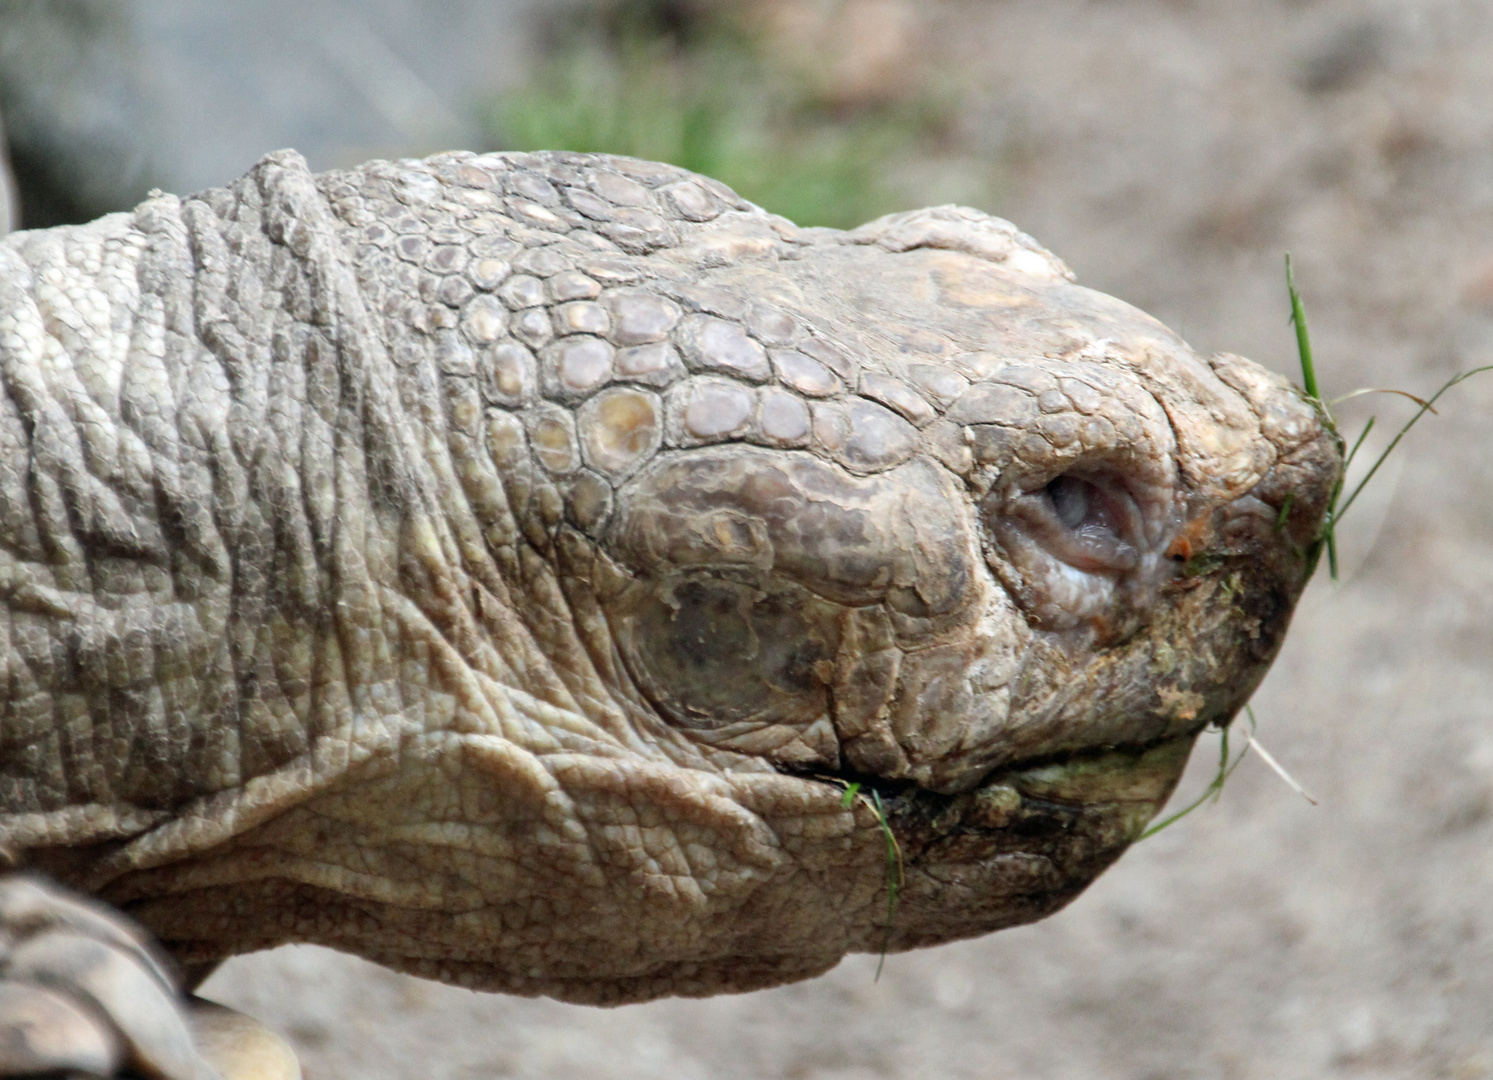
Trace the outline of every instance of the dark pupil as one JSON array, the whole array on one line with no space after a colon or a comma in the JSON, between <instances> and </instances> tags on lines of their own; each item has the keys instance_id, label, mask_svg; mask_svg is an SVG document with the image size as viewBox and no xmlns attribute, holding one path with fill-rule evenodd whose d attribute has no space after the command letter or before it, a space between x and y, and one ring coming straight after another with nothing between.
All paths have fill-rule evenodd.
<instances>
[{"instance_id":1,"label":"dark pupil","mask_svg":"<svg viewBox=\"0 0 1493 1080\"><path fill-rule=\"evenodd\" d=\"M1086 481L1070 476L1060 476L1047 484L1046 491L1060 522L1067 528L1076 530L1089 517L1093 486Z\"/></svg>"}]
</instances>

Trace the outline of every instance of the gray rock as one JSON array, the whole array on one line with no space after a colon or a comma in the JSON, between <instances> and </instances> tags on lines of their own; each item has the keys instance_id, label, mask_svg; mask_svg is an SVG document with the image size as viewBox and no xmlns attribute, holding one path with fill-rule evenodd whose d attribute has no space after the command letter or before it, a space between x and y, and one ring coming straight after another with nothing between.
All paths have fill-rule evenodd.
<instances>
[{"instance_id":1,"label":"gray rock","mask_svg":"<svg viewBox=\"0 0 1493 1080\"><path fill-rule=\"evenodd\" d=\"M540 17L553 18L559 5L538 0L261 0L252 4L197 3L190 0L0 0L0 110L9 126L11 156L19 179L22 228L81 221L137 204L151 187L185 192L228 183L269 150L294 145L318 168L342 167L373 157L417 156L452 147L480 148L485 138L475 116L480 105L522 77L539 32Z\"/></svg>"}]
</instances>

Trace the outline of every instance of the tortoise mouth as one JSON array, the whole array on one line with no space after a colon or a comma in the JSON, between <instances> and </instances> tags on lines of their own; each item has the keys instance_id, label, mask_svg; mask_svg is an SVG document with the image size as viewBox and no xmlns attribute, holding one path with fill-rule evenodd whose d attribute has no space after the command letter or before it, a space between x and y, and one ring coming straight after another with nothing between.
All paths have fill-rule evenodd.
<instances>
[{"instance_id":1,"label":"tortoise mouth","mask_svg":"<svg viewBox=\"0 0 1493 1080\"><path fill-rule=\"evenodd\" d=\"M1096 748L1013 763L994 769L975 789L957 794L938 793L907 782L864 777L817 777L824 782L859 784L858 792L868 792L885 828L896 841L897 859L889 854L888 879L899 882L890 920L862 946L868 951L901 950L977 935L1043 918L1072 901L1137 839L1170 797L1185 767L1198 731L1138 745Z\"/></svg>"}]
</instances>

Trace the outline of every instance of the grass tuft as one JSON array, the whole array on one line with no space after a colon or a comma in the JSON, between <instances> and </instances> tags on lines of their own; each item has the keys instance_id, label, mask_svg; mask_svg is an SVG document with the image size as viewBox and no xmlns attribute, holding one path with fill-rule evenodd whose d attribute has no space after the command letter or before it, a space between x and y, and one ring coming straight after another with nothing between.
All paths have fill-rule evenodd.
<instances>
[{"instance_id":1,"label":"grass tuft","mask_svg":"<svg viewBox=\"0 0 1493 1080\"><path fill-rule=\"evenodd\" d=\"M1216 772L1208 787L1195 799L1181 810L1173 813L1158 823L1152 824L1136 839L1138 843L1160 832L1189 815L1209 801L1216 802L1229 778L1249 752L1251 740L1247 738L1243 749L1235 756L1231 756L1230 743L1231 723L1220 728L1219 759ZM1256 724L1252 709L1246 706L1251 737Z\"/></svg>"},{"instance_id":2,"label":"grass tuft","mask_svg":"<svg viewBox=\"0 0 1493 1080\"><path fill-rule=\"evenodd\" d=\"M1304 788L1266 749L1257 737L1257 720L1251 706L1245 705L1244 712L1247 718L1247 727L1241 731L1245 747L1236 755L1231 757L1230 736L1234 721L1219 728L1220 740L1220 754L1218 766L1213 779L1203 793L1185 807L1146 829L1136 841L1145 840L1192 813L1207 802L1217 802L1228 779L1242 762L1251 749L1294 791L1313 806L1320 805Z\"/></svg>"},{"instance_id":3,"label":"grass tuft","mask_svg":"<svg viewBox=\"0 0 1493 1080\"><path fill-rule=\"evenodd\" d=\"M1426 414L1435 412L1434 405L1445 393L1474 375L1493 370L1493 365L1484 365L1453 375L1429 398L1424 400L1410 419L1402 426L1371 467L1340 505L1334 504L1329 511L1327 529L1335 526L1351 506L1410 429ZM1362 441L1362 434L1355 444L1355 451ZM1371 417L1364 434L1375 419Z\"/></svg>"},{"instance_id":4,"label":"grass tuft","mask_svg":"<svg viewBox=\"0 0 1493 1080\"><path fill-rule=\"evenodd\" d=\"M1371 415L1343 457L1342 473L1330 497L1322 526L1307 553L1309 577L1316 567L1321 551L1327 552L1331 580L1338 581L1339 573L1335 530L1349 509L1411 429L1428 413L1436 414L1435 404L1443 395L1470 377L1493 369L1489 364L1458 373L1446 380L1428 399L1398 389L1360 388L1331 401L1323 400L1319 388L1304 303L1295 283L1291 254L1285 253L1285 271L1291 321L1295 331L1303 391L1316 408L1341 449L1345 445L1331 407L1359 396L1380 393L1402 396L1417 404L1417 410L1399 429L1362 478L1344 495L1345 475L1378 420ZM1248 727L1243 732L1245 747L1231 758L1230 731L1238 716L1220 727L1220 762L1212 780L1200 796L1179 811L1146 829L1138 839L1143 840L1174 824L1208 802L1217 802L1225 783L1251 749L1295 791L1313 805L1318 804L1258 740L1256 719L1250 706L1245 706ZM1276 518L1276 531L1283 530L1294 502L1294 495L1288 494ZM1199 572L1208 572L1212 567L1199 567Z\"/></svg>"},{"instance_id":5,"label":"grass tuft","mask_svg":"<svg viewBox=\"0 0 1493 1080\"><path fill-rule=\"evenodd\" d=\"M1303 390L1319 411L1331 432L1344 444L1330 406L1364 395L1379 393L1398 395L1417 403L1418 409L1400 428L1364 476L1344 498L1343 487L1347 470L1378 419L1371 416L1344 457L1343 474L1332 492L1323 525L1309 557L1309 566L1316 567L1316 553L1324 544L1328 554L1330 576L1335 582L1339 579L1335 531L1345 514L1408 432L1428 413L1435 413L1435 403L1447 392L1470 377L1493 369L1493 365L1485 365L1455 374L1426 399L1398 389L1360 388L1327 403L1320 395L1303 301L1295 284L1291 255L1285 254L1286 282L1297 343Z\"/></svg>"}]
</instances>

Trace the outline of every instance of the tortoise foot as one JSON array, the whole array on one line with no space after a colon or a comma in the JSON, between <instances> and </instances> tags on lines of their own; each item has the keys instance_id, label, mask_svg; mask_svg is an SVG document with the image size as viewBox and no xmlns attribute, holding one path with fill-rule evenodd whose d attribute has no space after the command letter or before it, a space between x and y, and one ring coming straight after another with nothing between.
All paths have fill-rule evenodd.
<instances>
[{"instance_id":1,"label":"tortoise foot","mask_svg":"<svg viewBox=\"0 0 1493 1080\"><path fill-rule=\"evenodd\" d=\"M197 1050L186 1002L171 971L143 931L119 913L33 875L18 873L0 877L0 1076L150 1077L159 1080L214 1080L221 1075Z\"/></svg>"}]
</instances>

